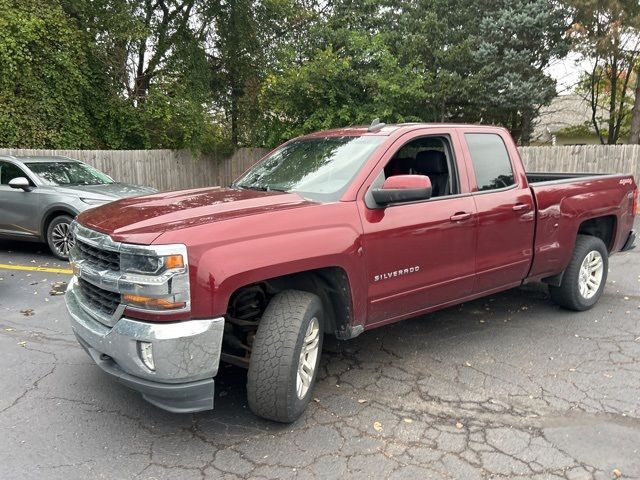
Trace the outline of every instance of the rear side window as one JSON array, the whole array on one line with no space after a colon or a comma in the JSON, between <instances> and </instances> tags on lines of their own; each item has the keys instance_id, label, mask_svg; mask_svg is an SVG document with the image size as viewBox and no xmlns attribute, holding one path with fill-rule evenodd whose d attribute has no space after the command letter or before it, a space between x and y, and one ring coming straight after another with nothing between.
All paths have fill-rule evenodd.
<instances>
[{"instance_id":1,"label":"rear side window","mask_svg":"<svg viewBox=\"0 0 640 480\"><path fill-rule=\"evenodd\" d=\"M465 134L466 141L469 149L477 183L478 189L482 191L504 188L515 184L514 175L508 153L505 145L501 137L495 134Z\"/></svg>"}]
</instances>

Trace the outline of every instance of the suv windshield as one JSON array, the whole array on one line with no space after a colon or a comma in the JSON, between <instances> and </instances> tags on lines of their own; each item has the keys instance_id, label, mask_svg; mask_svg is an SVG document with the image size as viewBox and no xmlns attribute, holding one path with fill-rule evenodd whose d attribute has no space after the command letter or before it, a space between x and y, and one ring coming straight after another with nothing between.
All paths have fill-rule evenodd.
<instances>
[{"instance_id":1,"label":"suv windshield","mask_svg":"<svg viewBox=\"0 0 640 480\"><path fill-rule=\"evenodd\" d=\"M28 166L32 172L38 176L45 184L59 186L88 185L110 184L115 182L109 176L85 164L78 162L44 162L42 163L30 163Z\"/></svg>"},{"instance_id":2,"label":"suv windshield","mask_svg":"<svg viewBox=\"0 0 640 480\"><path fill-rule=\"evenodd\" d=\"M294 140L274 152L252 168L234 183L233 187L262 190L291 191L315 200L326 201L334 201L338 200L353 178L371 154L387 137L383 136L342 136L340 137L324 137Z\"/></svg>"}]
</instances>

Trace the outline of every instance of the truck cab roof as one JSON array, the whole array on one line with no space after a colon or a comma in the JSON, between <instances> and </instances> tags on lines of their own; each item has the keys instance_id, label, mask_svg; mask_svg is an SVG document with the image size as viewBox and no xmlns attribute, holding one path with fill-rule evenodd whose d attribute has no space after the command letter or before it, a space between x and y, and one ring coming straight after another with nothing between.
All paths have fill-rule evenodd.
<instances>
[{"instance_id":1,"label":"truck cab roof","mask_svg":"<svg viewBox=\"0 0 640 480\"><path fill-rule=\"evenodd\" d=\"M314 138L332 136L389 136L393 134L399 134L422 128L460 128L467 129L471 128L481 130L498 128L499 127L474 124L452 123L427 123L409 122L407 123L391 124L385 125L377 129L371 130L370 126L360 125L332 129L315 132L299 137L300 138Z\"/></svg>"}]
</instances>

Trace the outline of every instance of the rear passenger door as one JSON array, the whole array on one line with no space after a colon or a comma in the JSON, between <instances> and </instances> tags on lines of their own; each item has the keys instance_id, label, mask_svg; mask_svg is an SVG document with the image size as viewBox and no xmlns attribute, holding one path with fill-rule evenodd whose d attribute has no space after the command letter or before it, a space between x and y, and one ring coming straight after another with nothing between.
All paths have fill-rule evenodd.
<instances>
[{"instance_id":1,"label":"rear passenger door","mask_svg":"<svg viewBox=\"0 0 640 480\"><path fill-rule=\"evenodd\" d=\"M509 288L520 284L527 274L532 260L535 211L531 192L521 165L512 162L517 155L513 143L502 130L470 132L461 132L461 140L466 149L467 164L477 215L476 277L474 292L478 293ZM507 145L514 150L510 152Z\"/></svg>"}]
</instances>

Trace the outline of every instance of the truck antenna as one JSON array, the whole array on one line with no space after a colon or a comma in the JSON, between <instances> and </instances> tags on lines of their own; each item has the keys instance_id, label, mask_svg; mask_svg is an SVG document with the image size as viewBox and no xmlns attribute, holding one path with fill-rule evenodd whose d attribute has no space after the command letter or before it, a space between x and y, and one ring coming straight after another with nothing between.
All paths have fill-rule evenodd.
<instances>
[{"instance_id":1,"label":"truck antenna","mask_svg":"<svg viewBox=\"0 0 640 480\"><path fill-rule=\"evenodd\" d=\"M386 124L381 122L379 118L375 118L372 122L368 129L368 132L374 132L379 130L383 128Z\"/></svg>"}]
</instances>

